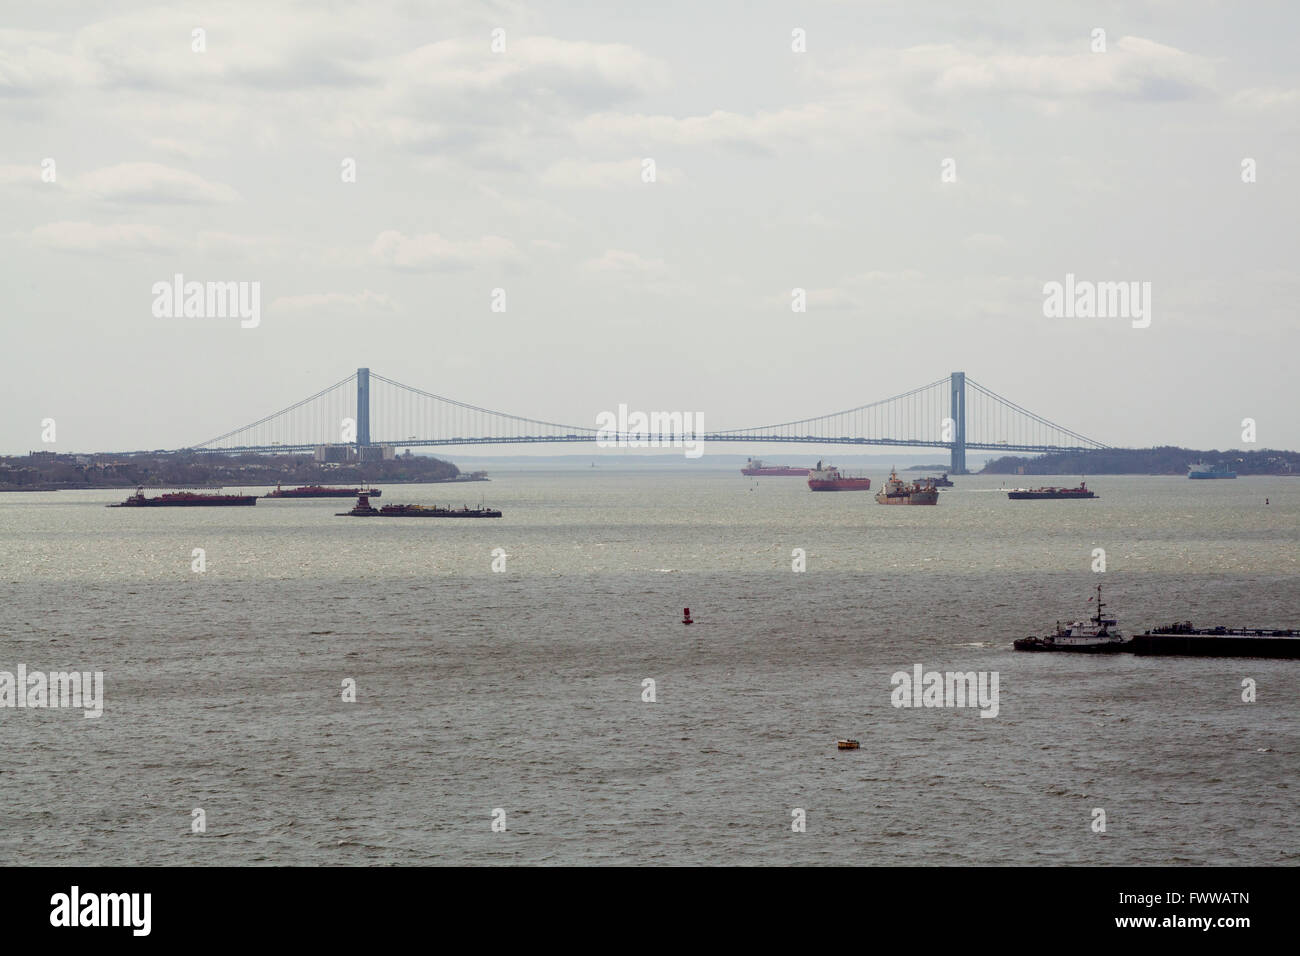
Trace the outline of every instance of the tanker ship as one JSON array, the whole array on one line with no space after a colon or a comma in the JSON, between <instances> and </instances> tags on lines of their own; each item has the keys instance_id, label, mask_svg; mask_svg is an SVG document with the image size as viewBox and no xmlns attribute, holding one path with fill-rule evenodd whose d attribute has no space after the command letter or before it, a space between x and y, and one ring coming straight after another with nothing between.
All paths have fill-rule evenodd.
<instances>
[{"instance_id":1,"label":"tanker ship","mask_svg":"<svg viewBox=\"0 0 1300 956\"><path fill-rule=\"evenodd\" d=\"M864 476L842 473L833 465L824 466L820 460L816 467L810 471L808 483L810 490L818 491L869 490L871 486L870 478Z\"/></svg>"},{"instance_id":2,"label":"tanker ship","mask_svg":"<svg viewBox=\"0 0 1300 956\"><path fill-rule=\"evenodd\" d=\"M892 505L937 505L939 493L931 480L927 479L909 484L905 483L897 477L896 472L891 470L890 478L876 496L877 503Z\"/></svg>"},{"instance_id":3,"label":"tanker ship","mask_svg":"<svg viewBox=\"0 0 1300 956\"><path fill-rule=\"evenodd\" d=\"M741 469L742 475L749 476L807 476L811 469L780 465L765 465L760 458L748 458L746 466Z\"/></svg>"},{"instance_id":4,"label":"tanker ship","mask_svg":"<svg viewBox=\"0 0 1300 956\"><path fill-rule=\"evenodd\" d=\"M1189 465L1188 479L1236 479L1238 475L1225 464L1211 465L1201 462Z\"/></svg>"},{"instance_id":5,"label":"tanker ship","mask_svg":"<svg viewBox=\"0 0 1300 956\"><path fill-rule=\"evenodd\" d=\"M145 498L143 486L139 486L133 496L129 497L119 504L110 504L105 507L183 507L206 506L251 506L256 504L256 496L229 495L188 492L167 493L153 498Z\"/></svg>"},{"instance_id":6,"label":"tanker ship","mask_svg":"<svg viewBox=\"0 0 1300 956\"><path fill-rule=\"evenodd\" d=\"M326 487L316 485L302 486L290 489L282 489L278 483L275 491L270 492L262 497L269 498L310 498L353 497L362 494L366 494L371 497L380 497L383 491L375 489Z\"/></svg>"}]
</instances>

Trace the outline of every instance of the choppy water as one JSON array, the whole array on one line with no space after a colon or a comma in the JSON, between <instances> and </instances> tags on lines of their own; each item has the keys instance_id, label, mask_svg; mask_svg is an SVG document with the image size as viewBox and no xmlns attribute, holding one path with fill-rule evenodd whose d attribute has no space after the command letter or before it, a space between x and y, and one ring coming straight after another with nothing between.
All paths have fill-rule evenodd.
<instances>
[{"instance_id":1,"label":"choppy water","mask_svg":"<svg viewBox=\"0 0 1300 956\"><path fill-rule=\"evenodd\" d=\"M104 509L127 491L0 495L0 670L103 670L107 684L104 717L85 720L79 711L0 708L0 854L10 863L410 864L415 863L1296 863L1299 661L1015 655L1009 641L1087 612L1089 591L1099 580L1126 630L1189 617L1196 622L1300 625L1300 480L1256 478L1204 483L1175 478L1094 477L1098 502L1007 502L997 478L962 478L936 508L880 508L868 494L810 494L800 479L747 479L731 475L501 472L487 486L388 486L383 501L486 502L505 510L501 521L335 519L347 500L261 501L254 509ZM997 671L1000 713L985 720L973 709L894 709L890 675L920 662L926 670ZM206 811L207 834L190 834L192 809ZM806 810L807 833L791 832L792 808ZM1241 681L1255 679L1259 700L1243 704ZM356 679L358 702L341 701L343 679ZM1095 547L1106 549L1106 574L1091 572ZM793 548L805 549L807 572L791 572ZM206 572L191 571L192 549L206 550ZM862 740L858 753L834 749L843 735ZM496 547L508 552L504 574L490 569ZM507 831L492 832L492 810L505 809ZM1106 810L1106 833L1091 831L1096 807ZM655 680L656 702L642 702L643 679ZM698 623L677 622L689 605Z\"/></svg>"}]
</instances>

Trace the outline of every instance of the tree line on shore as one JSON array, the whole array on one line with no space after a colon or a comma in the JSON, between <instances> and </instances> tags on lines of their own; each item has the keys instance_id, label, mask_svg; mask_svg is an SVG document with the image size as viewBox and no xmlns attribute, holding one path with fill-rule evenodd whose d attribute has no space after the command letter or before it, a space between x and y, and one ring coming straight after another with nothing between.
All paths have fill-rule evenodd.
<instances>
[{"instance_id":1,"label":"tree line on shore","mask_svg":"<svg viewBox=\"0 0 1300 956\"><path fill-rule=\"evenodd\" d=\"M364 483L446 481L461 476L455 464L433 457L406 455L380 461L317 463L311 455L228 455L184 453L124 456L106 455L68 455L40 452L25 456L0 457L0 490L48 490L129 487L227 487L284 484L325 484L355 486Z\"/></svg>"},{"instance_id":2,"label":"tree line on shore","mask_svg":"<svg viewBox=\"0 0 1300 956\"><path fill-rule=\"evenodd\" d=\"M1192 464L1202 462L1213 465L1225 465L1240 475L1283 475L1300 474L1300 453L1267 449L1255 451L1227 450L1198 450L1172 446L1164 446L1146 449L1109 448L1057 453L1030 457L1006 456L991 460L982 469L981 474L1019 474L1040 475L1085 474L1139 474L1162 475L1186 474Z\"/></svg>"}]
</instances>

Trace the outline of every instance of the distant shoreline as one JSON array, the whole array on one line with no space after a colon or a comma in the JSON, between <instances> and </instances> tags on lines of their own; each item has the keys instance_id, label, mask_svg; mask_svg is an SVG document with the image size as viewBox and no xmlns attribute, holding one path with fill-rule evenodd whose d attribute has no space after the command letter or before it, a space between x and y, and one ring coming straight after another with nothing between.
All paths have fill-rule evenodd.
<instances>
[{"instance_id":1,"label":"distant shoreline","mask_svg":"<svg viewBox=\"0 0 1300 956\"><path fill-rule=\"evenodd\" d=\"M49 492L63 490L117 490L143 487L147 489L192 488L218 489L223 488L251 488L274 487L273 483L262 482L242 483L183 483L179 484L126 482L128 483L101 484L76 483L47 486L0 486L0 493L39 492ZM376 482L365 481L366 486L377 486L409 484L465 483L492 480L485 476L460 476L453 478L434 479L428 478L398 479L386 479ZM334 486L348 487L351 483L341 482ZM306 483L294 482L294 487Z\"/></svg>"}]
</instances>

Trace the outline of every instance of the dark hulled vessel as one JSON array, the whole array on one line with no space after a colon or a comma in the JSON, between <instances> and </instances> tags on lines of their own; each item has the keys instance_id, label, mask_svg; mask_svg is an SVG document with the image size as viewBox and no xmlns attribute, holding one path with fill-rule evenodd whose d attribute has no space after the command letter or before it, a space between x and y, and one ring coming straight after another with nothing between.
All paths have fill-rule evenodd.
<instances>
[{"instance_id":1,"label":"dark hulled vessel","mask_svg":"<svg viewBox=\"0 0 1300 956\"><path fill-rule=\"evenodd\" d=\"M276 489L262 497L269 498L317 498L352 497L364 494L373 497L378 497L382 496L382 490L376 489L348 488L329 487L316 485L300 486L296 488L283 489L278 483Z\"/></svg>"},{"instance_id":2,"label":"dark hulled vessel","mask_svg":"<svg viewBox=\"0 0 1300 956\"><path fill-rule=\"evenodd\" d=\"M1189 621L1155 628L1133 637L1127 649L1138 655L1223 656L1286 658L1300 658L1300 629L1242 628L1217 627L1211 628L1195 628Z\"/></svg>"},{"instance_id":3,"label":"dark hulled vessel","mask_svg":"<svg viewBox=\"0 0 1300 956\"><path fill-rule=\"evenodd\" d=\"M1008 492L1008 498L1012 500L1074 499L1090 499L1098 497L1091 490L1087 489L1085 481L1076 488L1068 488L1046 487L1035 489L1015 489Z\"/></svg>"},{"instance_id":4,"label":"dark hulled vessel","mask_svg":"<svg viewBox=\"0 0 1300 956\"><path fill-rule=\"evenodd\" d=\"M230 495L189 492L177 492L165 494L152 498L145 497L143 486L138 486L135 494L119 504L110 504L105 507L184 507L207 506L251 506L256 504L256 496Z\"/></svg>"},{"instance_id":5,"label":"dark hulled vessel","mask_svg":"<svg viewBox=\"0 0 1300 956\"><path fill-rule=\"evenodd\" d=\"M461 509L442 508L411 504L386 505L379 509L374 508L370 503L367 494L361 494L352 510L344 513L339 513L335 516L459 518L502 518L502 511L481 507L472 510L466 506Z\"/></svg>"}]
</instances>

